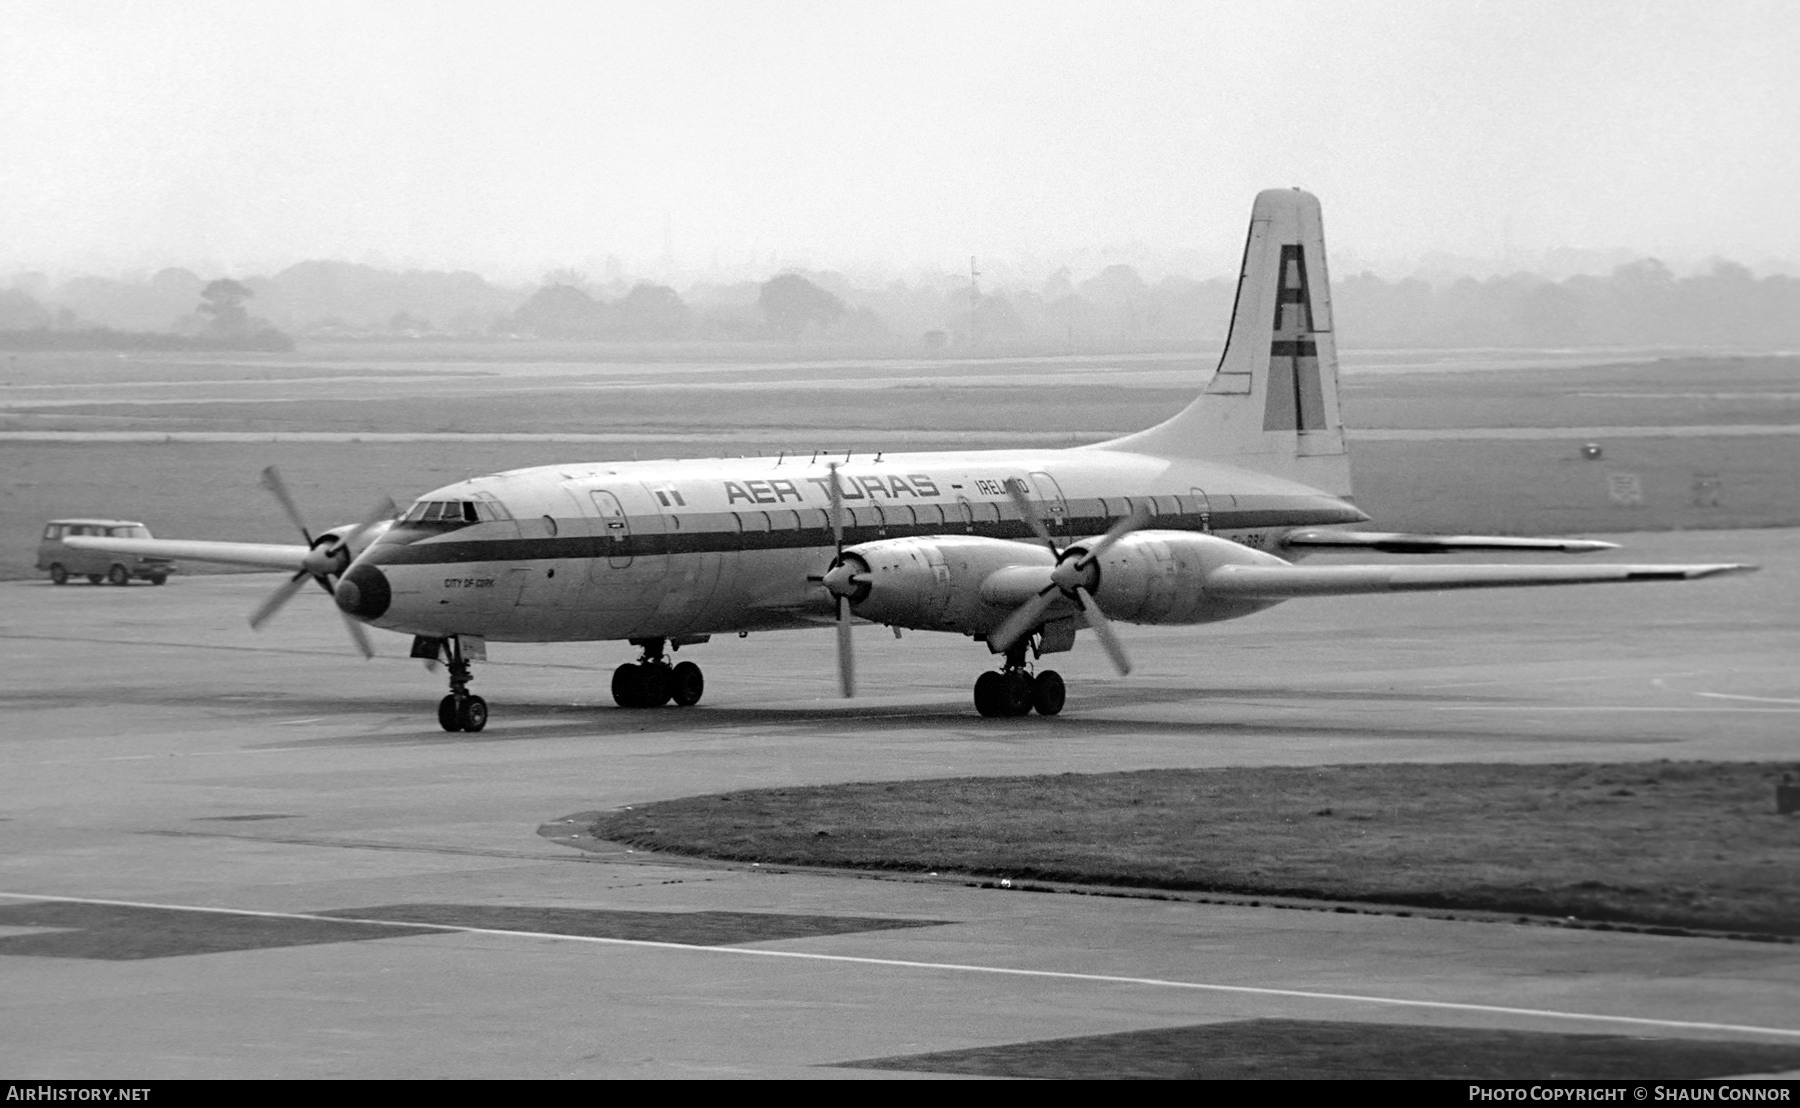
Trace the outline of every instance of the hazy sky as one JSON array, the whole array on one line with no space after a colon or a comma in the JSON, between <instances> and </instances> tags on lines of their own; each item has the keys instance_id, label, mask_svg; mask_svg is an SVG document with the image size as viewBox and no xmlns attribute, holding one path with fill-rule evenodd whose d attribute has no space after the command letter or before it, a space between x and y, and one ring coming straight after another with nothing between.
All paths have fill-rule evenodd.
<instances>
[{"instance_id":1,"label":"hazy sky","mask_svg":"<svg viewBox=\"0 0 1800 1108\"><path fill-rule=\"evenodd\" d=\"M1234 268L1251 197L1262 187L1301 185L1321 195L1333 252L1369 259L1620 245L1672 257L1800 258L1800 5L1785 1L1311 3L1297 0L1065 3L646 0L642 2L203 0L151 3L0 0L0 277L19 268L114 271L179 263L261 273L309 256L474 270L509 279L616 255L639 274L658 267L667 247L682 270L800 261L821 266L964 267L969 255L1018 260L1128 244Z\"/></svg>"}]
</instances>

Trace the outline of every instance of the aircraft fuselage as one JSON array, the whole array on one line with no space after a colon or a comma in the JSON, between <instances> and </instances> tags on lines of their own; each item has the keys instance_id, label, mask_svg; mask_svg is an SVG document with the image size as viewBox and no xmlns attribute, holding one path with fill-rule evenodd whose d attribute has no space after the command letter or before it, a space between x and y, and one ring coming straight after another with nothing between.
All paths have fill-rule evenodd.
<instances>
[{"instance_id":1,"label":"aircraft fuselage","mask_svg":"<svg viewBox=\"0 0 1800 1108\"><path fill-rule=\"evenodd\" d=\"M907 537L934 537L954 559L958 549L1017 565L1048 566L1054 561L1006 493L1006 481L1019 481L1060 546L1100 534L1144 505L1155 530L1211 534L1254 551L1269 549L1291 527L1361 522L1367 516L1345 501L1299 484L1232 466L1077 447L1073 449L603 463L538 467L475 478L434 490L362 553L345 579L354 588L352 613L377 626L422 636L472 635L495 641L557 641L687 637L821 625L833 620L833 598L814 580L834 559L829 465L837 463L846 547ZM979 634L1001 621L1016 603L967 596L937 629ZM1240 603L1198 607L1175 622L1210 622L1267 607ZM386 581L385 605L379 599L371 571Z\"/></svg>"}]
</instances>

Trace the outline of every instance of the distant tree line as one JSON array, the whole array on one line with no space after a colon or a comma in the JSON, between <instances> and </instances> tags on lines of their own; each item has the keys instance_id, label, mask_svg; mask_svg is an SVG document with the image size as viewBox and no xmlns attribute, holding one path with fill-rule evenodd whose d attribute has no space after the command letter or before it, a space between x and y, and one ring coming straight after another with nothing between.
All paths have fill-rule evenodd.
<instances>
[{"instance_id":1,"label":"distant tree line","mask_svg":"<svg viewBox=\"0 0 1800 1108\"><path fill-rule=\"evenodd\" d=\"M193 310L161 330L122 330L109 326L84 323L71 307L62 304L53 314L19 289L0 290L0 348L14 350L227 350L285 351L294 349L293 339L262 319L252 316L245 303L255 295L247 285L227 277L201 285Z\"/></svg>"},{"instance_id":2,"label":"distant tree line","mask_svg":"<svg viewBox=\"0 0 1800 1108\"><path fill-rule=\"evenodd\" d=\"M658 283L595 282L565 269L530 287L498 286L470 272L393 271L342 262L308 261L266 277L206 281L186 270L170 269L138 282L87 277L53 287L27 275L0 291L0 343L12 347L126 343L128 334L162 334L173 343L279 349L290 334L308 338L521 338L644 342L684 340L851 343L900 349L1087 350L1189 346L1222 341L1234 302L1234 280L1169 277L1149 283L1133 267L1115 264L1079 281L1066 269L1035 285L977 288L964 275L859 283L832 271L790 271L759 282L697 283L683 291ZM1741 265L1722 261L1703 274L1679 278L1655 259L1639 259L1601 276L1574 276L1558 281L1531 274L1435 281L1356 274L1336 279L1332 296L1341 345L1496 347L1714 345L1766 348L1800 345L1800 278L1755 275Z\"/></svg>"}]
</instances>

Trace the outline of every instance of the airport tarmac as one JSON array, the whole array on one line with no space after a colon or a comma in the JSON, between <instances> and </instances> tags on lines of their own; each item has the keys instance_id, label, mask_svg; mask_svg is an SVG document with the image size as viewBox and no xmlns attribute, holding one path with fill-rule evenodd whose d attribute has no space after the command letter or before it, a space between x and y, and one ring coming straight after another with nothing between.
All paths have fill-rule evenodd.
<instances>
[{"instance_id":1,"label":"airport tarmac","mask_svg":"<svg viewBox=\"0 0 1800 1108\"><path fill-rule=\"evenodd\" d=\"M1342 1058L1411 1036L1516 1034L1518 1077L1541 1076L1551 1042L1620 1041L1655 1059L1703 1048L1800 1047L1800 946L1451 919L1000 890L946 877L794 873L565 846L578 814L678 795L791 783L1188 766L1456 760L1549 762L1711 758L1800 762L1800 532L1741 531L1630 535L1612 561L1756 561L1763 572L1691 583L1301 600L1233 625L1122 629L1138 670L1121 680L1090 641L1053 660L1071 684L1064 716L985 721L974 714L967 687L990 658L966 639L858 628L861 699L837 700L830 632L724 638L680 652L706 668L707 697L696 709L618 711L605 690L623 644L494 645L475 682L495 713L482 734L445 734L432 714L445 680L405 657L405 640L377 633L380 658L360 661L323 593L306 592L259 635L244 624L277 575L177 578L164 588L0 583L0 975L0 1071L10 1078L928 1076L954 1067L915 1056L1080 1037L1180 1032L1202 1050L1247 1027L1281 1040L1267 1074L1343 1075ZM1332 1029L1337 1047L1301 1046L1292 1028Z\"/></svg>"}]
</instances>

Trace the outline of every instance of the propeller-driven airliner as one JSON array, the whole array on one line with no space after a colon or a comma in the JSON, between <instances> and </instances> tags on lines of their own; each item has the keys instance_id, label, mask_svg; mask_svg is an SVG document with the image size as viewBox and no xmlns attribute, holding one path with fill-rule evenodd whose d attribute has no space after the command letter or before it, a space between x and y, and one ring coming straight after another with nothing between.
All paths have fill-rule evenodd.
<instances>
[{"instance_id":1,"label":"propeller-driven airliner","mask_svg":"<svg viewBox=\"0 0 1800 1108\"><path fill-rule=\"evenodd\" d=\"M1395 591L1683 580L1754 568L1742 565L1396 564L1294 565L1316 551L1434 554L1462 551L1596 552L1615 545L1577 539L1418 535L1352 530L1370 519L1354 505L1339 405L1335 333L1319 202L1303 190L1266 190L1255 198L1227 342L1219 363L1191 403L1162 423L1122 438L1071 448L544 465L473 478L426 493L402 513L385 501L360 522L313 535L275 471L263 477L306 541L293 545L145 539L67 539L70 546L287 570L293 575L250 618L259 626L311 580L331 593L361 651L373 654L363 624L414 636L410 655L445 665L450 683L437 715L445 731L482 731L489 706L468 688L488 642L626 641L640 656L614 670L610 692L622 709L697 704L705 688L700 667L669 655L719 635L836 626L841 693L854 696L853 622L970 636L1000 660L975 680L972 700L981 716L1057 715L1065 704L1064 679L1036 661L1075 646L1079 630L1090 630L1121 676L1131 664L1115 623L1200 624L1245 617L1288 599Z\"/></svg>"}]
</instances>

